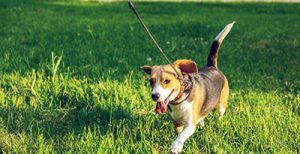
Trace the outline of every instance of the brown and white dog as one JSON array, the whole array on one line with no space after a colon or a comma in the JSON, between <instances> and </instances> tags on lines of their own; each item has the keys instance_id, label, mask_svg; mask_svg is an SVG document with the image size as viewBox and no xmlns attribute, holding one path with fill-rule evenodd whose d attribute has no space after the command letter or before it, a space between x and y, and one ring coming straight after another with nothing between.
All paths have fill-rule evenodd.
<instances>
[{"instance_id":1,"label":"brown and white dog","mask_svg":"<svg viewBox=\"0 0 300 154\"><path fill-rule=\"evenodd\" d=\"M151 96L153 100L157 102L156 107L156 112L159 114L163 114L168 110L172 118L175 128L178 133L178 136L171 146L171 153L179 153L182 151L184 142L194 133L196 125L199 124L204 125L204 119L215 107L222 117L226 109L229 91L228 81L224 75L217 67L217 60L219 48L222 42L233 26L234 22L232 22L223 29L214 40L208 57L207 65L200 69L197 68L197 64L193 61L189 60L177 60L172 64L181 77L180 79L174 70L170 65L146 66L140 67L144 72L150 75L150 84L152 88Z\"/></svg>"}]
</instances>

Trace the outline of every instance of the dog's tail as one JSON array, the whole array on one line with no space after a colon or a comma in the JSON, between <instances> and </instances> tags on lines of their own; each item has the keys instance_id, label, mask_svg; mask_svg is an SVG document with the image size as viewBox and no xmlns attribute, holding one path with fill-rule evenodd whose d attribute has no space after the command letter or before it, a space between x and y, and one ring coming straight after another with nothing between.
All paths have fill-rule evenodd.
<instances>
[{"instance_id":1,"label":"dog's tail","mask_svg":"<svg viewBox=\"0 0 300 154\"><path fill-rule=\"evenodd\" d=\"M225 27L217 36L214 40L211 46L210 52L208 58L207 62L207 66L212 66L217 68L217 63L218 53L220 46L221 45L223 40L227 35L229 33L235 22L235 21L231 23L225 26Z\"/></svg>"}]
</instances>

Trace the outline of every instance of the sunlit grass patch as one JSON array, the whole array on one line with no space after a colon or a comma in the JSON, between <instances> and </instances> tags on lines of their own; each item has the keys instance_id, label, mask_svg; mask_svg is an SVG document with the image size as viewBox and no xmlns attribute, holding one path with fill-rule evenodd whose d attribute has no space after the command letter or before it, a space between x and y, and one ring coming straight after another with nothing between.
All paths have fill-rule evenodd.
<instances>
[{"instance_id":1,"label":"sunlit grass patch","mask_svg":"<svg viewBox=\"0 0 300 154\"><path fill-rule=\"evenodd\" d=\"M147 77L138 68L144 64L152 65L164 64L163 60L129 9L126 2L108 3L103 4L60 1L56 2L45 1L36 1L24 2L10 1L0 3L1 30L0 28L0 148L3 152L69 152L128 153L167 153L176 136L170 119L167 115L159 116L154 113L155 103L151 101ZM185 58L195 60L200 67L205 64L211 41L222 27L233 20L238 21L222 45L219 57L219 67L229 79L230 93L228 108L223 119L219 121L216 113L212 112L205 121L205 127L199 127L194 135L185 143L184 152L189 153L251 153L273 153L298 152L300 145L299 127L300 105L299 57L298 50L300 48L299 15L300 6L296 4L225 3L136 3L145 21L167 54L173 59Z\"/></svg>"}]
</instances>

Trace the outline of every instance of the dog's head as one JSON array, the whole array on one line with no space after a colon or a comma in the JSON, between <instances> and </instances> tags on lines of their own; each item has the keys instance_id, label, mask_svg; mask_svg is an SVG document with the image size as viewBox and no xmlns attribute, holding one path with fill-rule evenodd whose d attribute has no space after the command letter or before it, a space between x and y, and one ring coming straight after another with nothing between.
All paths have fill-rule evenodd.
<instances>
[{"instance_id":1,"label":"dog's head","mask_svg":"<svg viewBox=\"0 0 300 154\"><path fill-rule=\"evenodd\" d=\"M159 66L142 66L141 69L146 73L150 75L149 83L152 88L151 96L153 100L157 102L156 108L156 112L160 114L162 114L166 112L168 103L176 98L180 91L181 85L181 83L176 73L173 68L169 65L161 65ZM186 74L190 73L194 73L198 72L197 66L195 62L190 60L177 60L172 64L175 68L178 73L183 76Z\"/></svg>"}]
</instances>

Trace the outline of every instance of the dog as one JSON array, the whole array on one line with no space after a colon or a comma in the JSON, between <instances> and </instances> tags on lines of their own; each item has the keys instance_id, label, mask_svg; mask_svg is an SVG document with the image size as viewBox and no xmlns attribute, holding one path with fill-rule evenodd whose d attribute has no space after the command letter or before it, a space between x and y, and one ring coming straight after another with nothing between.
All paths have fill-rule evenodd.
<instances>
[{"instance_id":1,"label":"dog","mask_svg":"<svg viewBox=\"0 0 300 154\"><path fill-rule=\"evenodd\" d=\"M171 146L171 153L179 153L182 151L184 143L195 131L196 125L204 125L204 119L212 110L216 108L220 115L220 119L224 114L227 106L227 102L229 95L229 87L227 79L223 73L218 69L217 65L218 51L223 40L227 35L235 23L234 21L226 26L217 36L212 43L206 66L200 69L197 68L197 65L194 61L185 59L177 60L171 64L155 66L142 66L141 68L145 73L150 75L150 85L152 88L151 96L154 101L156 101L156 107L155 111L159 114L163 114L168 111L172 119L176 132L177 130L178 136Z\"/></svg>"}]
</instances>

